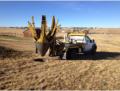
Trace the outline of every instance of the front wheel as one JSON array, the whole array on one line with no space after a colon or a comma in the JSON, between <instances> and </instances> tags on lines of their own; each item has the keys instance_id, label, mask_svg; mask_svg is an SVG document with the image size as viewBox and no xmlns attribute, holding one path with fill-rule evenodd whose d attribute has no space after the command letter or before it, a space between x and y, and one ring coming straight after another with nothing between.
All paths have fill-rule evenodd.
<instances>
[{"instance_id":1,"label":"front wheel","mask_svg":"<svg viewBox=\"0 0 120 91\"><path fill-rule=\"evenodd\" d=\"M97 49L97 46L95 45L93 45L91 52L91 54L95 54Z\"/></svg>"}]
</instances>

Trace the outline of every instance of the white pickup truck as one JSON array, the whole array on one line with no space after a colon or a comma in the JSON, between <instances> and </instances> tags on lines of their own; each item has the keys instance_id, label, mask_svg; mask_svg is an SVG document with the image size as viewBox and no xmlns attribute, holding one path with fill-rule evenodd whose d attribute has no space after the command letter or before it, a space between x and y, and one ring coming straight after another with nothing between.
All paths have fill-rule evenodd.
<instances>
[{"instance_id":1,"label":"white pickup truck","mask_svg":"<svg viewBox=\"0 0 120 91\"><path fill-rule=\"evenodd\" d=\"M71 59L72 56L73 58L73 54L81 53L94 55L96 52L97 46L95 42L95 41L90 39L87 34L83 33L67 33L64 37L65 49L66 55L66 59Z\"/></svg>"}]
</instances>

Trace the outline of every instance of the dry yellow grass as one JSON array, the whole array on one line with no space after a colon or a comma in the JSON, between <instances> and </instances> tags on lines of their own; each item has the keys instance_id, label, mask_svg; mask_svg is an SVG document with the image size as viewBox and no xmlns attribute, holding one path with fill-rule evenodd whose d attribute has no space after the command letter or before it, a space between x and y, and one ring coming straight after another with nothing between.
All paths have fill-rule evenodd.
<instances>
[{"instance_id":1,"label":"dry yellow grass","mask_svg":"<svg viewBox=\"0 0 120 91\"><path fill-rule=\"evenodd\" d=\"M23 37L23 33L24 29L20 29L19 27L19 29L15 28L0 28L0 35L11 35L16 36Z\"/></svg>"},{"instance_id":2,"label":"dry yellow grass","mask_svg":"<svg viewBox=\"0 0 120 91\"><path fill-rule=\"evenodd\" d=\"M56 58L52 58L48 57L41 58L33 52L35 51L34 42L32 39L23 38L17 39L11 38L0 38L0 51L1 49L0 53L0 89L53 89L70 89L68 90L77 89L82 89L86 90L91 89L97 90L95 89L107 89L112 90L116 89L119 90L120 88L120 38L119 34L91 34L90 36L95 39L98 47L97 54L95 55L96 56L84 58L86 57L80 57L76 60L60 60Z\"/></svg>"}]
</instances>

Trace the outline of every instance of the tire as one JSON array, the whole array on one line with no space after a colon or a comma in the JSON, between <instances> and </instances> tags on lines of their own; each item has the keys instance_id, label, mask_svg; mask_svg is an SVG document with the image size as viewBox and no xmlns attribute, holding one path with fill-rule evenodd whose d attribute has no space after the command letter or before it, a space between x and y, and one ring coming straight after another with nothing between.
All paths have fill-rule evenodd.
<instances>
[{"instance_id":1,"label":"tire","mask_svg":"<svg viewBox=\"0 0 120 91\"><path fill-rule=\"evenodd\" d=\"M76 58L76 54L78 53L78 48L69 48L66 53L66 59L73 59L73 57Z\"/></svg>"},{"instance_id":2,"label":"tire","mask_svg":"<svg viewBox=\"0 0 120 91\"><path fill-rule=\"evenodd\" d=\"M68 49L66 53L66 59L68 59L68 60L72 58L72 50L70 49Z\"/></svg>"},{"instance_id":3,"label":"tire","mask_svg":"<svg viewBox=\"0 0 120 91\"><path fill-rule=\"evenodd\" d=\"M62 60L64 55L64 52L63 52L59 54L59 59Z\"/></svg>"},{"instance_id":4,"label":"tire","mask_svg":"<svg viewBox=\"0 0 120 91\"><path fill-rule=\"evenodd\" d=\"M96 52L97 46L95 45L93 45L91 52L91 53L93 56Z\"/></svg>"}]
</instances>

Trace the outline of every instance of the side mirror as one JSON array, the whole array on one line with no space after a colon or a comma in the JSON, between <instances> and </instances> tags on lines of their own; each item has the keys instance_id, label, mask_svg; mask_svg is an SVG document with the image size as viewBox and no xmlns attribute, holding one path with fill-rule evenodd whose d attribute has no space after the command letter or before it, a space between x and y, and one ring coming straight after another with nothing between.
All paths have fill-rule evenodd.
<instances>
[{"instance_id":1,"label":"side mirror","mask_svg":"<svg viewBox=\"0 0 120 91\"><path fill-rule=\"evenodd\" d=\"M95 42L94 38L92 41L93 42Z\"/></svg>"},{"instance_id":2,"label":"side mirror","mask_svg":"<svg viewBox=\"0 0 120 91\"><path fill-rule=\"evenodd\" d=\"M90 39L90 43L94 43L95 42L93 38L91 41Z\"/></svg>"}]
</instances>

